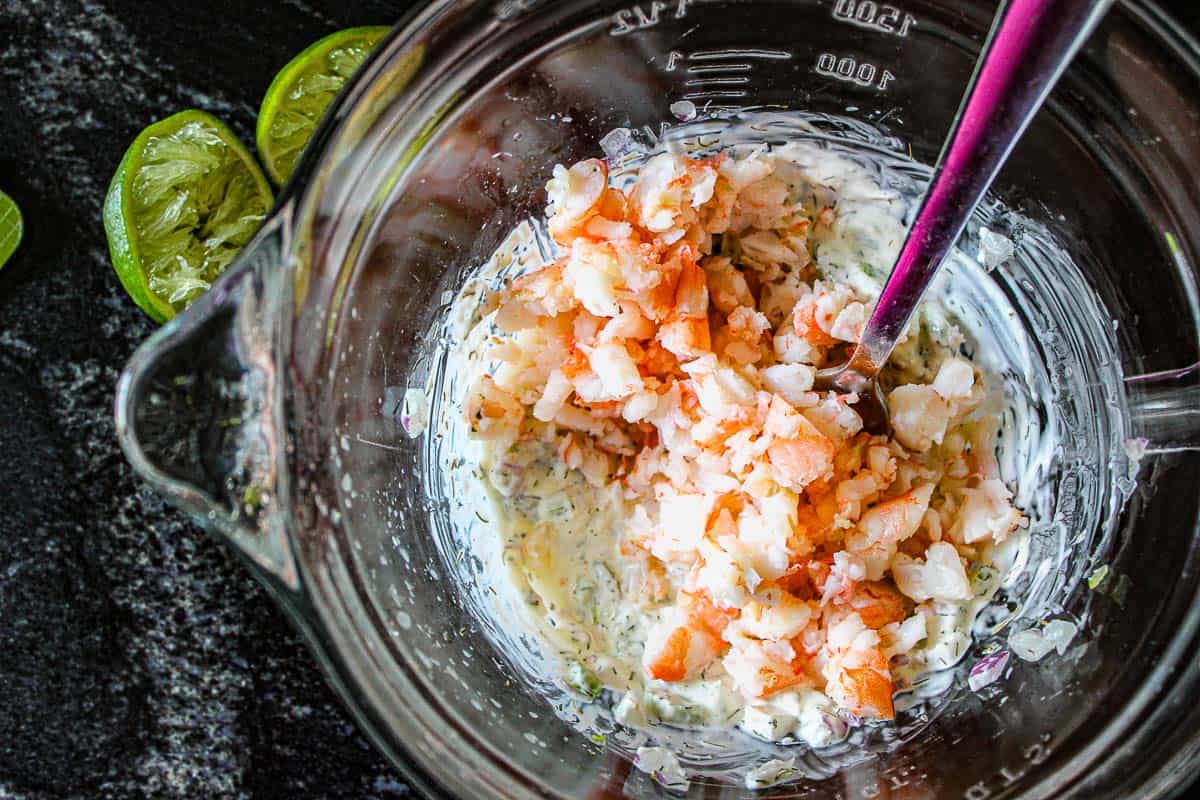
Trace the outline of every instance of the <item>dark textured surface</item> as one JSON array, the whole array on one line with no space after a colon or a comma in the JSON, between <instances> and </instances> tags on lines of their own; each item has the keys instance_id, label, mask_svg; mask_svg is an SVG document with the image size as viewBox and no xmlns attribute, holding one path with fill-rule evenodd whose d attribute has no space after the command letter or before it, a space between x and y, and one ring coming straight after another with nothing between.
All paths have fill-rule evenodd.
<instances>
[{"instance_id":1,"label":"dark textured surface","mask_svg":"<svg viewBox=\"0 0 1200 800\"><path fill-rule=\"evenodd\" d=\"M343 26L392 22L409 3L326 0L236 4L188 0L144 2L137 0L0 0L0 186L20 203L28 223L24 245L0 275L0 799L97 798L391 798L409 794L397 775L354 729L283 617L233 558L136 481L115 443L111 407L118 370L153 325L127 298L109 266L100 219L102 193L125 147L142 126L190 105L217 113L249 143L258 101L277 69L308 43ZM1200 16L1195 0L1175 3L1194 25Z\"/></svg>"},{"instance_id":2,"label":"dark textured surface","mask_svg":"<svg viewBox=\"0 0 1200 800\"><path fill-rule=\"evenodd\" d=\"M136 481L115 442L111 409L118 370L153 325L125 296L109 265L99 213L106 184L127 145L142 126L191 105L215 112L250 143L257 105L272 76L291 56L325 33L346 26L394 21L408 3L326 2L263 4L62 0L0 0L0 186L17 200L26 217L26 241L0 275L0 798L388 798L408 795L398 776L355 730L284 619L235 559Z\"/></svg>"}]
</instances>

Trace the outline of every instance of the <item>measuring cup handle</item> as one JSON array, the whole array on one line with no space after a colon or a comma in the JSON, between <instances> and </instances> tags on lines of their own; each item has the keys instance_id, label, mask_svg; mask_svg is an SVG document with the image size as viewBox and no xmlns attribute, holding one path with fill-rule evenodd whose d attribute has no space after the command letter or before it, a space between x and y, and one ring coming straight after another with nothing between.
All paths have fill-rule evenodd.
<instances>
[{"instance_id":1,"label":"measuring cup handle","mask_svg":"<svg viewBox=\"0 0 1200 800\"><path fill-rule=\"evenodd\" d=\"M140 346L119 379L116 401L117 436L135 471L200 524L224 536L265 573L290 590L298 587L295 564L280 514L272 512L279 506L278 378L273 364L275 306L283 295L279 286L286 247L286 212L276 212L220 280L183 313L175 317Z\"/></svg>"},{"instance_id":2,"label":"measuring cup handle","mask_svg":"<svg viewBox=\"0 0 1200 800\"><path fill-rule=\"evenodd\" d=\"M1126 378L1126 391L1131 413L1131 426L1135 437L1145 439L1147 453L1161 453L1200 449L1200 362L1185 368Z\"/></svg>"}]
</instances>

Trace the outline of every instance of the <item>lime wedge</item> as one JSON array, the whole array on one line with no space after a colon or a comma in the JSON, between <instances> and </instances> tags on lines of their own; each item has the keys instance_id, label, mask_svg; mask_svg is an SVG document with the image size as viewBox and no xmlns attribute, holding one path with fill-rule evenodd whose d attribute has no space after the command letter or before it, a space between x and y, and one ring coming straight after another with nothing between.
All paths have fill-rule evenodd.
<instances>
[{"instance_id":1,"label":"lime wedge","mask_svg":"<svg viewBox=\"0 0 1200 800\"><path fill-rule=\"evenodd\" d=\"M327 108L377 43L391 29L385 26L373 26L347 29L328 35L307 48L289 62L274 78L265 95L259 113L256 130L256 145L267 172L277 185L286 181Z\"/></svg>"},{"instance_id":2,"label":"lime wedge","mask_svg":"<svg viewBox=\"0 0 1200 800\"><path fill-rule=\"evenodd\" d=\"M20 244L23 233L23 220L19 209L15 202L4 192L0 191L0 269L4 266Z\"/></svg>"},{"instance_id":3,"label":"lime wedge","mask_svg":"<svg viewBox=\"0 0 1200 800\"><path fill-rule=\"evenodd\" d=\"M102 213L115 272L133 300L155 320L163 323L185 308L211 285L255 234L271 206L273 193L261 170L235 135L218 119L202 111L188 109L143 129L127 150L110 185Z\"/></svg>"}]
</instances>

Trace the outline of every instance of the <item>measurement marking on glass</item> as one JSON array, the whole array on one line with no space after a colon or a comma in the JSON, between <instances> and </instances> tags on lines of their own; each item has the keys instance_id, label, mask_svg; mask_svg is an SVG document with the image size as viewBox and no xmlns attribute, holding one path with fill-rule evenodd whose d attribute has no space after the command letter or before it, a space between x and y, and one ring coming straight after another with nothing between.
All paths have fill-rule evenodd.
<instances>
[{"instance_id":1,"label":"measurement marking on glass","mask_svg":"<svg viewBox=\"0 0 1200 800\"><path fill-rule=\"evenodd\" d=\"M688 55L688 61L712 61L730 58L740 58L774 60L786 60L792 58L792 53L787 51L760 49L727 49L723 50L698 51Z\"/></svg>"},{"instance_id":2,"label":"measurement marking on glass","mask_svg":"<svg viewBox=\"0 0 1200 800\"><path fill-rule=\"evenodd\" d=\"M728 99L741 98L747 96L747 92L743 90L709 90L705 91L690 92L682 95L683 99L692 100L721 99Z\"/></svg>"},{"instance_id":3,"label":"measurement marking on glass","mask_svg":"<svg viewBox=\"0 0 1200 800\"><path fill-rule=\"evenodd\" d=\"M878 91L885 91L890 83L898 77L885 68L880 68L868 62L860 62L851 56L841 56L831 53L820 53L813 68L818 73L842 81L854 83L861 86L873 88Z\"/></svg>"},{"instance_id":4,"label":"measurement marking on glass","mask_svg":"<svg viewBox=\"0 0 1200 800\"><path fill-rule=\"evenodd\" d=\"M687 73L692 74L724 73L743 72L750 72L753 67L749 64L734 63L732 64L715 64L691 66L687 67Z\"/></svg>"},{"instance_id":5,"label":"measurement marking on glass","mask_svg":"<svg viewBox=\"0 0 1200 800\"><path fill-rule=\"evenodd\" d=\"M867 29L906 38L911 28L917 25L917 19L911 14L893 5L876 3L872 0L836 0L833 6L831 15L836 20Z\"/></svg>"},{"instance_id":6,"label":"measurement marking on glass","mask_svg":"<svg viewBox=\"0 0 1200 800\"><path fill-rule=\"evenodd\" d=\"M607 32L613 36L622 36L638 30L650 28L656 25L663 19L668 18L681 19L686 17L688 8L694 0L653 0L633 5L617 11L612 16L613 27Z\"/></svg>"},{"instance_id":7,"label":"measurement marking on glass","mask_svg":"<svg viewBox=\"0 0 1200 800\"><path fill-rule=\"evenodd\" d=\"M751 78L744 76L731 76L729 77L718 77L696 78L690 79L685 82L685 86L703 86L726 85L735 85L748 84Z\"/></svg>"}]
</instances>

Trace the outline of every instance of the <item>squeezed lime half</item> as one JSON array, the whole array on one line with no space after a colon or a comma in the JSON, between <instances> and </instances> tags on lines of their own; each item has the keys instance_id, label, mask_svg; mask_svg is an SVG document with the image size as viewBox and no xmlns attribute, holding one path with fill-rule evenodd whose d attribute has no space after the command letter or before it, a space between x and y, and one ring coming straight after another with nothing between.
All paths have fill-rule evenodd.
<instances>
[{"instance_id":1,"label":"squeezed lime half","mask_svg":"<svg viewBox=\"0 0 1200 800\"><path fill-rule=\"evenodd\" d=\"M272 206L271 187L255 161L229 128L210 114L189 109L146 127L128 148L110 185L102 213L115 272L134 301L160 323L174 316L207 290L255 234Z\"/></svg>"},{"instance_id":2,"label":"squeezed lime half","mask_svg":"<svg viewBox=\"0 0 1200 800\"><path fill-rule=\"evenodd\" d=\"M23 219L18 206L12 198L0 190L0 269L4 266L20 244L23 234Z\"/></svg>"},{"instance_id":3,"label":"squeezed lime half","mask_svg":"<svg viewBox=\"0 0 1200 800\"><path fill-rule=\"evenodd\" d=\"M328 35L307 48L294 58L276 75L263 99L256 128L256 147L267 172L277 185L283 184L291 174L296 163L329 105L379 41L390 29L384 25L348 29Z\"/></svg>"}]
</instances>

